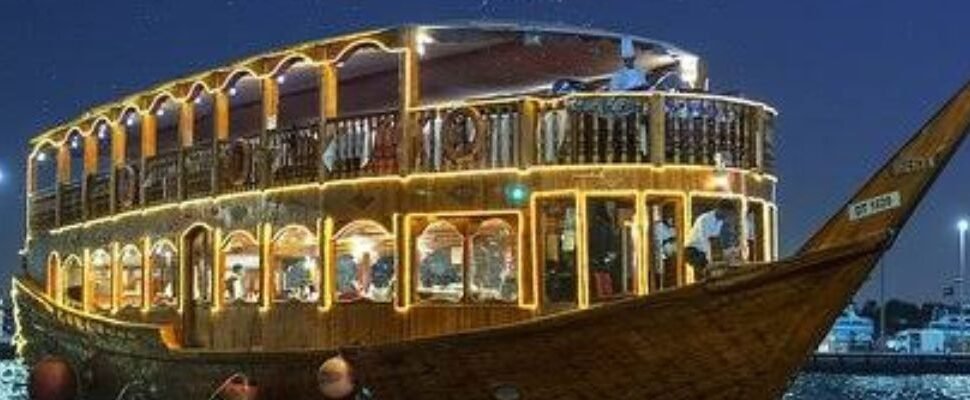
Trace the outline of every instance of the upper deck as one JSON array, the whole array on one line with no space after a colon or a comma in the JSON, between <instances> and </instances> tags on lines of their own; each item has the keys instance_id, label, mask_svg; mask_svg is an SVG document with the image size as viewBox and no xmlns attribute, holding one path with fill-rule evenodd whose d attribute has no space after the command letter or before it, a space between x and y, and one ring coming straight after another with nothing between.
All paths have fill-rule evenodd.
<instances>
[{"instance_id":1,"label":"upper deck","mask_svg":"<svg viewBox=\"0 0 970 400\"><path fill-rule=\"evenodd\" d=\"M637 64L647 70L679 60L689 92L589 92L555 96L549 89L556 79L575 79L596 88L619 64L619 34L570 28L500 24L465 24L433 26L407 26L359 33L293 46L164 84L92 110L31 140L28 174L29 233L33 233L186 200L360 178L503 169L526 170L542 166L599 164L721 166L769 175L773 173L773 109L764 104L737 97L703 93L707 74L699 57L662 42L636 38Z\"/></svg>"}]
</instances>

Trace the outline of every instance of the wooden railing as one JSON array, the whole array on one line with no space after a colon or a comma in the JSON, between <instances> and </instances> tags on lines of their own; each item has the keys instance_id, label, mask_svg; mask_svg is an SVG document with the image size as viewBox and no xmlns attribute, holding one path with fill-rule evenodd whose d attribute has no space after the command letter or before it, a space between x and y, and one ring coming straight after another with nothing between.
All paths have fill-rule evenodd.
<instances>
[{"instance_id":1,"label":"wooden railing","mask_svg":"<svg viewBox=\"0 0 970 400\"><path fill-rule=\"evenodd\" d=\"M397 151L401 135L397 111L387 112L370 113L331 119L326 122L324 132L324 143L322 156L323 166L327 176L335 178L347 178L393 174L398 172Z\"/></svg>"},{"instance_id":2,"label":"wooden railing","mask_svg":"<svg viewBox=\"0 0 970 400\"><path fill-rule=\"evenodd\" d=\"M420 130L418 134L418 165L420 171L445 171L498 168L517 166L521 151L520 132L520 102L517 98L506 101L443 107L430 107L416 111L411 117L415 119Z\"/></svg>"},{"instance_id":3,"label":"wooden railing","mask_svg":"<svg viewBox=\"0 0 970 400\"><path fill-rule=\"evenodd\" d=\"M582 93L550 98L522 97L418 107L402 117L398 110L348 115L289 126L216 144L208 143L151 157L116 169L113 189L104 175L87 182L86 198L82 199L80 185L60 187L58 196L32 194L31 228L41 230L77 222L85 218L103 217L111 212L111 190L115 190L114 212L123 212L145 206L242 191L360 177L504 168L526 168L535 165L632 164L682 164L731 167L773 173L775 158L773 110L762 104L728 96L652 92ZM406 126L411 138L403 138Z\"/></svg>"},{"instance_id":4,"label":"wooden railing","mask_svg":"<svg viewBox=\"0 0 970 400\"><path fill-rule=\"evenodd\" d=\"M111 177L109 173L102 174L90 175L87 178L86 200L87 218L97 218L111 214Z\"/></svg>"},{"instance_id":5,"label":"wooden railing","mask_svg":"<svg viewBox=\"0 0 970 400\"><path fill-rule=\"evenodd\" d=\"M178 158L179 152L176 150L156 155L145 160L145 170L142 183L143 199L144 204L151 205L174 201L178 199L178 183L179 177Z\"/></svg>"},{"instance_id":6,"label":"wooden railing","mask_svg":"<svg viewBox=\"0 0 970 400\"><path fill-rule=\"evenodd\" d=\"M83 221L83 203L82 188L80 183L72 183L68 184L62 184L59 189L60 197L59 210L60 208L59 221L60 225L68 225Z\"/></svg>"},{"instance_id":7,"label":"wooden railing","mask_svg":"<svg viewBox=\"0 0 970 400\"><path fill-rule=\"evenodd\" d=\"M263 154L259 136L251 136L229 141L217 143L218 181L218 188L220 193L228 193L252 190L258 187L260 180L259 161Z\"/></svg>"},{"instance_id":8,"label":"wooden railing","mask_svg":"<svg viewBox=\"0 0 970 400\"><path fill-rule=\"evenodd\" d=\"M31 204L29 218L31 230L36 231L40 231L53 228L57 226L57 212L58 208L57 199L57 192L56 188L48 188L47 190L37 191L29 195Z\"/></svg>"},{"instance_id":9,"label":"wooden railing","mask_svg":"<svg viewBox=\"0 0 970 400\"><path fill-rule=\"evenodd\" d=\"M310 123L272 131L267 134L265 147L268 153L272 186L284 186L289 184L311 182L317 180L321 161L320 155L319 122Z\"/></svg>"},{"instance_id":10,"label":"wooden railing","mask_svg":"<svg viewBox=\"0 0 970 400\"><path fill-rule=\"evenodd\" d=\"M184 189L184 198L189 199L208 196L213 193L212 186L212 171L215 166L213 154L213 148L211 144L192 147L183 150L182 166L182 173Z\"/></svg>"}]
</instances>

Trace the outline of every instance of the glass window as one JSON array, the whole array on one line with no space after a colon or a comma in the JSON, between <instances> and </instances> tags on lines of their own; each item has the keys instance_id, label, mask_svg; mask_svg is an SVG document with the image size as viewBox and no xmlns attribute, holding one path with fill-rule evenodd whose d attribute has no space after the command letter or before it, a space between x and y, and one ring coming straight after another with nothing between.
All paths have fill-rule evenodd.
<instances>
[{"instance_id":1,"label":"glass window","mask_svg":"<svg viewBox=\"0 0 970 400\"><path fill-rule=\"evenodd\" d=\"M288 227L277 233L272 249L273 287L274 299L277 301L316 302L319 297L320 274L319 249L317 237L307 229L303 227Z\"/></svg>"},{"instance_id":2,"label":"glass window","mask_svg":"<svg viewBox=\"0 0 970 400\"><path fill-rule=\"evenodd\" d=\"M591 198L587 202L587 224L589 276L588 287L591 302L605 301L635 293L637 261L633 241L636 211L633 199Z\"/></svg>"},{"instance_id":3,"label":"glass window","mask_svg":"<svg viewBox=\"0 0 970 400\"><path fill-rule=\"evenodd\" d=\"M91 258L92 273L91 277L93 281L93 302L95 310L103 312L110 311L112 306L112 277L111 256L106 250L98 249L92 253Z\"/></svg>"},{"instance_id":4,"label":"glass window","mask_svg":"<svg viewBox=\"0 0 970 400\"><path fill-rule=\"evenodd\" d=\"M260 296L260 281L261 283L259 245L253 236L244 232L234 232L228 236L222 249L224 272L223 283L224 299L227 304L238 303L258 303Z\"/></svg>"},{"instance_id":5,"label":"glass window","mask_svg":"<svg viewBox=\"0 0 970 400\"><path fill-rule=\"evenodd\" d=\"M516 230L507 222L501 219L495 218L483 222L471 239L471 262L469 266L469 290L470 298L477 301L493 301L514 302L518 299L517 252L517 243Z\"/></svg>"},{"instance_id":6,"label":"glass window","mask_svg":"<svg viewBox=\"0 0 970 400\"><path fill-rule=\"evenodd\" d=\"M464 237L455 226L445 221L436 221L427 226L417 240L417 253L419 264L416 277L418 298L424 300L441 300L451 302L458 302L463 298L464 286L464 274L463 267L465 258L464 243Z\"/></svg>"},{"instance_id":7,"label":"glass window","mask_svg":"<svg viewBox=\"0 0 970 400\"><path fill-rule=\"evenodd\" d=\"M142 254L136 246L132 245L127 245L122 249L120 261L121 271L121 307L131 307L138 308L142 306L143 277L142 260Z\"/></svg>"},{"instance_id":8,"label":"glass window","mask_svg":"<svg viewBox=\"0 0 970 400\"><path fill-rule=\"evenodd\" d=\"M178 287L178 253L175 247L171 242L166 241L162 241L155 244L152 249L150 258L151 268L151 279L150 283L151 291L151 300L153 306L166 306L173 307L177 305Z\"/></svg>"},{"instance_id":9,"label":"glass window","mask_svg":"<svg viewBox=\"0 0 970 400\"><path fill-rule=\"evenodd\" d=\"M63 279L61 285L63 291L62 298L65 305L78 309L83 309L83 266L80 259L75 256L69 256L64 263L64 270Z\"/></svg>"},{"instance_id":10,"label":"glass window","mask_svg":"<svg viewBox=\"0 0 970 400\"><path fill-rule=\"evenodd\" d=\"M682 209L682 202L677 198L669 197L649 198L646 204L649 222L648 230L649 244L649 278L650 290L661 290L675 287L677 283L680 247L680 242L682 219L681 215Z\"/></svg>"},{"instance_id":11,"label":"glass window","mask_svg":"<svg viewBox=\"0 0 970 400\"><path fill-rule=\"evenodd\" d=\"M544 288L543 292L545 302L549 304L574 304L577 300L577 291L576 226L576 215L575 200L571 199L540 200L538 209L540 214L538 223L539 233L537 250L541 256Z\"/></svg>"},{"instance_id":12,"label":"glass window","mask_svg":"<svg viewBox=\"0 0 970 400\"><path fill-rule=\"evenodd\" d=\"M213 257L213 253L211 237L211 233L208 229L201 227L195 227L186 237L186 246L188 253L185 261L190 269L192 278L190 290L191 298L196 304L207 304L212 300L213 286L213 269L212 265Z\"/></svg>"},{"instance_id":13,"label":"glass window","mask_svg":"<svg viewBox=\"0 0 970 400\"><path fill-rule=\"evenodd\" d=\"M348 225L337 234L334 239L336 279L336 299L340 302L352 302L362 300L378 302L390 302L394 297L394 290L396 263L394 249L394 236L381 226L373 222L355 222Z\"/></svg>"},{"instance_id":14,"label":"glass window","mask_svg":"<svg viewBox=\"0 0 970 400\"><path fill-rule=\"evenodd\" d=\"M685 254L686 260L693 268L696 279L704 275L710 267L739 264L743 261L741 229L740 202L732 199L720 199L692 198L692 222L685 241Z\"/></svg>"}]
</instances>

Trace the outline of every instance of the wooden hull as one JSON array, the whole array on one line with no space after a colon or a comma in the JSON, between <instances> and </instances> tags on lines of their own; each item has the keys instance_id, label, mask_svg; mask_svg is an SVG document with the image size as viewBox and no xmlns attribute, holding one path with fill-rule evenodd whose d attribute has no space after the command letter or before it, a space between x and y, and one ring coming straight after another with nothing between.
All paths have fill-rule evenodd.
<instances>
[{"instance_id":1,"label":"wooden hull","mask_svg":"<svg viewBox=\"0 0 970 400\"><path fill-rule=\"evenodd\" d=\"M529 399L599 398L657 399L712 398L777 399L852 294L861 285L879 255L881 241L809 254L787 262L756 266L698 284L625 301L484 330L376 346L339 349L354 367L360 382L382 399L490 399L496 390L512 390ZM198 352L168 349L162 344L163 334L140 327L131 327L61 309L27 283L18 282L15 292L23 355L29 364L48 354L62 355L81 371L82 384L91 396L116 396L123 386L154 393L158 398L208 398L225 379L239 371L258 383L264 398L317 398L316 370L323 361L338 353L338 349L284 352Z\"/></svg>"}]
</instances>

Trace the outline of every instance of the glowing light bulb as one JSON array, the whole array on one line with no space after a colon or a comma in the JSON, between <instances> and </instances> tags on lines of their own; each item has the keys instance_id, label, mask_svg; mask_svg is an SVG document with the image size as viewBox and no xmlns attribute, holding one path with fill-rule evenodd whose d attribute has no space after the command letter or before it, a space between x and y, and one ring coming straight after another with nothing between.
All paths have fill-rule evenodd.
<instances>
[{"instance_id":1,"label":"glowing light bulb","mask_svg":"<svg viewBox=\"0 0 970 400\"><path fill-rule=\"evenodd\" d=\"M106 133L106 129L105 125L100 125L98 132L98 138L102 140L106 139L107 135Z\"/></svg>"},{"instance_id":2,"label":"glowing light bulb","mask_svg":"<svg viewBox=\"0 0 970 400\"><path fill-rule=\"evenodd\" d=\"M164 116L165 112L164 109L160 108L156 113L157 116L160 117Z\"/></svg>"},{"instance_id":3,"label":"glowing light bulb","mask_svg":"<svg viewBox=\"0 0 970 400\"><path fill-rule=\"evenodd\" d=\"M126 126L130 126L134 125L134 117L133 115L129 115L126 120Z\"/></svg>"},{"instance_id":4,"label":"glowing light bulb","mask_svg":"<svg viewBox=\"0 0 970 400\"><path fill-rule=\"evenodd\" d=\"M969 223L967 219L962 219L958 221L957 226L958 230L962 232L966 231L970 226L970 221Z\"/></svg>"},{"instance_id":5,"label":"glowing light bulb","mask_svg":"<svg viewBox=\"0 0 970 400\"><path fill-rule=\"evenodd\" d=\"M284 84L286 80L286 79L285 75L281 74L282 75L277 76L276 80L278 84Z\"/></svg>"},{"instance_id":6,"label":"glowing light bulb","mask_svg":"<svg viewBox=\"0 0 970 400\"><path fill-rule=\"evenodd\" d=\"M202 99L201 96L198 96L193 100L196 105L197 103L197 105L202 103Z\"/></svg>"},{"instance_id":7,"label":"glowing light bulb","mask_svg":"<svg viewBox=\"0 0 970 400\"><path fill-rule=\"evenodd\" d=\"M42 162L46 160L47 158L47 157L46 153L42 152L36 156L36 160Z\"/></svg>"},{"instance_id":8,"label":"glowing light bulb","mask_svg":"<svg viewBox=\"0 0 970 400\"><path fill-rule=\"evenodd\" d=\"M235 87L231 87L229 90L229 95L232 96L236 96L238 92L238 91Z\"/></svg>"}]
</instances>

